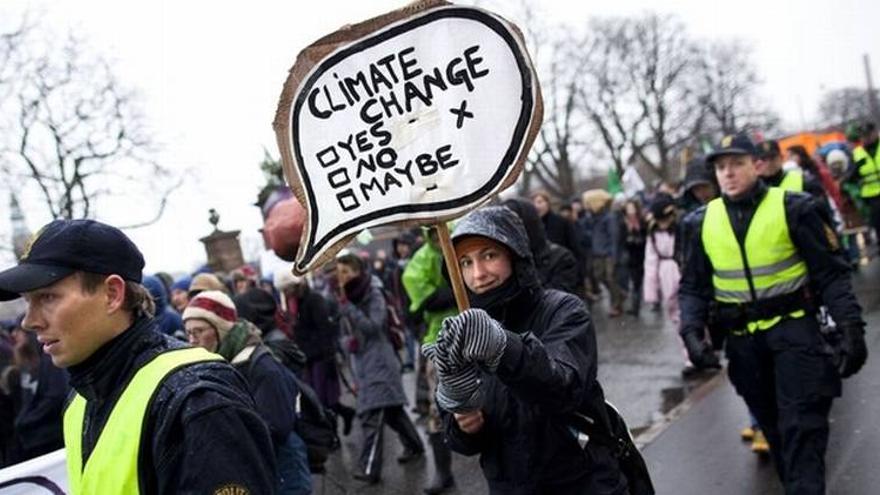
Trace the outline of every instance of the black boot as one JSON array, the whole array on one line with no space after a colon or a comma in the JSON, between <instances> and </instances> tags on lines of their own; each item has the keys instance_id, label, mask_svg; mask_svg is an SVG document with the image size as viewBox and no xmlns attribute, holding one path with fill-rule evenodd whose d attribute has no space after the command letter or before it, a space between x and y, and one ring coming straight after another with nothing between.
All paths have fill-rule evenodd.
<instances>
[{"instance_id":1,"label":"black boot","mask_svg":"<svg viewBox=\"0 0 880 495\"><path fill-rule=\"evenodd\" d=\"M435 475L434 479L430 485L424 489L424 493L428 495L437 495L442 494L453 488L455 484L451 469L452 456L451 451L444 441L443 433L429 433L429 440L433 451L435 468Z\"/></svg>"},{"instance_id":2,"label":"black boot","mask_svg":"<svg viewBox=\"0 0 880 495\"><path fill-rule=\"evenodd\" d=\"M354 417L356 414L356 410L341 403L338 403L333 405L330 409L336 413L337 417L341 417L343 421L343 434L346 436L350 434Z\"/></svg>"}]
</instances>

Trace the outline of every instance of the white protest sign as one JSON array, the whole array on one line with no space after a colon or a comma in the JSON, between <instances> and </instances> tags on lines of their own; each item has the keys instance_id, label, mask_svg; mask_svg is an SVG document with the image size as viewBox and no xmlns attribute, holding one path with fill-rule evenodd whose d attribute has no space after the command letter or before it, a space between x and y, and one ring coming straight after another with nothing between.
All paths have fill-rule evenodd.
<instances>
[{"instance_id":1,"label":"white protest sign","mask_svg":"<svg viewBox=\"0 0 880 495\"><path fill-rule=\"evenodd\" d=\"M0 472L0 495L64 495L68 489L65 450L61 449L51 453L14 465L3 468Z\"/></svg>"},{"instance_id":2,"label":"white protest sign","mask_svg":"<svg viewBox=\"0 0 880 495\"><path fill-rule=\"evenodd\" d=\"M514 181L521 168L541 121L542 105L537 79L518 30L504 19L484 10L435 1L421 3L341 30L326 37L301 52L284 88L274 124L288 182L307 211L307 219L293 271L303 274L324 261L362 229L390 223L430 223L457 217L487 200Z\"/></svg>"}]
</instances>

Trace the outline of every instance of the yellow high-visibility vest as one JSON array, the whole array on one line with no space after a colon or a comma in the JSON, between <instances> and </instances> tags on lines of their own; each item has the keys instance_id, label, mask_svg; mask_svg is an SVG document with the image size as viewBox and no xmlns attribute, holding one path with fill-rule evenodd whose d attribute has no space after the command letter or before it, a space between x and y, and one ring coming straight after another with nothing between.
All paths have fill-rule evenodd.
<instances>
[{"instance_id":1,"label":"yellow high-visibility vest","mask_svg":"<svg viewBox=\"0 0 880 495\"><path fill-rule=\"evenodd\" d=\"M740 304L790 294L804 287L808 280L808 271L805 263L798 254L790 236L784 205L785 190L770 187L759 204L749 224L742 252L722 198L716 198L708 204L702 227L702 242L713 268L714 297L718 302ZM752 333L758 330L766 330L777 324L784 314L770 319L751 321L744 330ZM794 318L805 316L804 310L799 310L787 315ZM752 287L749 282L743 256L748 264Z\"/></svg>"},{"instance_id":2,"label":"yellow high-visibility vest","mask_svg":"<svg viewBox=\"0 0 880 495\"><path fill-rule=\"evenodd\" d=\"M873 157L869 155L863 146L857 146L853 152L853 159L858 168L860 187L860 196L863 198L871 198L880 196L880 146L877 147L877 151Z\"/></svg>"},{"instance_id":3,"label":"yellow high-visibility vest","mask_svg":"<svg viewBox=\"0 0 880 495\"><path fill-rule=\"evenodd\" d=\"M82 461L83 424L87 400L77 393L65 411L63 421L69 487L71 495L128 495L140 493L138 473L138 456L143 425L150 401L165 377L180 368L195 363L209 361L223 361L222 357L201 348L185 348L165 352L157 356L137 371L115 404L84 467Z\"/></svg>"},{"instance_id":4,"label":"yellow high-visibility vest","mask_svg":"<svg viewBox=\"0 0 880 495\"><path fill-rule=\"evenodd\" d=\"M785 173L783 179L779 184L778 188L785 190L796 192L804 192L804 176L802 171L792 170Z\"/></svg>"}]
</instances>

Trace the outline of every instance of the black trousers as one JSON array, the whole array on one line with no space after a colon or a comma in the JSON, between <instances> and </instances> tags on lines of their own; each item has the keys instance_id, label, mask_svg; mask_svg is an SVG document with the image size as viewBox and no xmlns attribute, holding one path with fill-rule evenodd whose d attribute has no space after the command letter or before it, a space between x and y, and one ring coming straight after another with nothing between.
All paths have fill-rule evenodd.
<instances>
[{"instance_id":1,"label":"black trousers","mask_svg":"<svg viewBox=\"0 0 880 495\"><path fill-rule=\"evenodd\" d=\"M360 463L366 475L378 479L381 474L383 455L383 436L384 426L387 425L396 432L405 449L411 451L424 451L423 443L410 419L404 410L403 406L392 406L383 408L372 409L361 413L362 427L364 442L360 457Z\"/></svg>"},{"instance_id":2,"label":"black trousers","mask_svg":"<svg viewBox=\"0 0 880 495\"><path fill-rule=\"evenodd\" d=\"M814 317L808 316L801 318L784 320L769 330L759 331L752 335L727 337L727 353L729 360L729 376L738 393L743 397L769 441L776 468L787 494L825 494L825 455L829 432L828 416L833 398L841 394L841 381L828 353L824 349L818 325Z\"/></svg>"}]
</instances>

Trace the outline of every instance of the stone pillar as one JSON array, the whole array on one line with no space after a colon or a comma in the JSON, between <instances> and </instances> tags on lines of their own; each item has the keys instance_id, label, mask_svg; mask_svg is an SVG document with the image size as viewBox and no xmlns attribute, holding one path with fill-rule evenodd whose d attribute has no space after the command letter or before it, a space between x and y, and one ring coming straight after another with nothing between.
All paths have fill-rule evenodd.
<instances>
[{"instance_id":1,"label":"stone pillar","mask_svg":"<svg viewBox=\"0 0 880 495\"><path fill-rule=\"evenodd\" d=\"M227 273L244 265L244 261L241 247L239 241L239 237L240 231L233 231L227 232L216 230L213 233L199 240L204 244L207 256L208 264L213 271Z\"/></svg>"}]
</instances>

